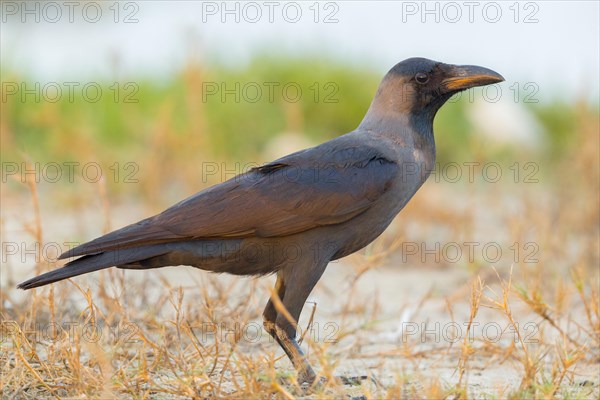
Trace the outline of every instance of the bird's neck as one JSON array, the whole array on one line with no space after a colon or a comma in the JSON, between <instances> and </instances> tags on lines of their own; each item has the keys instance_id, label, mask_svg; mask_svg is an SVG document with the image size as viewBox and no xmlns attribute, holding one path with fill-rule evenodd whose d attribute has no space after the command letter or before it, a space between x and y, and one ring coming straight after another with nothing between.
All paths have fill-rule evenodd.
<instances>
[{"instance_id":1,"label":"bird's neck","mask_svg":"<svg viewBox=\"0 0 600 400\"><path fill-rule=\"evenodd\" d=\"M433 125L433 119L439 107L437 104L430 107L420 108L417 103L418 94L414 92L414 87L406 83L393 74L388 74L383 79L364 118L358 128L374 132L382 132L399 143L403 141L406 145L425 146L434 148Z\"/></svg>"},{"instance_id":2,"label":"bird's neck","mask_svg":"<svg viewBox=\"0 0 600 400\"><path fill-rule=\"evenodd\" d=\"M435 142L433 128L433 120L435 113L434 115L424 114L418 114L412 115L409 122L411 129L414 133L415 145L421 148L426 149L432 149L435 153Z\"/></svg>"},{"instance_id":3,"label":"bird's neck","mask_svg":"<svg viewBox=\"0 0 600 400\"><path fill-rule=\"evenodd\" d=\"M360 131L376 137L398 150L402 153L401 148L410 149L415 160L411 161L422 163L423 182L432 170L435 164L436 152L433 129L433 120L440 105L435 104L430 107L415 109L413 96L402 92L402 88L397 87L394 82L383 82L380 87L358 129Z\"/></svg>"},{"instance_id":4,"label":"bird's neck","mask_svg":"<svg viewBox=\"0 0 600 400\"><path fill-rule=\"evenodd\" d=\"M409 106L400 102L384 98L378 93L358 128L358 130L368 132L374 135L382 136L404 147L411 147L422 150L435 153L435 145L433 129L433 119L435 111L429 113L427 109L417 113L411 111Z\"/></svg>"}]
</instances>

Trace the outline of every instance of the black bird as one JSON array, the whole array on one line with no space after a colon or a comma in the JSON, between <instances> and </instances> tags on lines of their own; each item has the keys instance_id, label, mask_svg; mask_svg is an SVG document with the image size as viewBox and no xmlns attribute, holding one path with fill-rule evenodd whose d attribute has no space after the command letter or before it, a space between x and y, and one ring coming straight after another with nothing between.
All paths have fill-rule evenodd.
<instances>
[{"instance_id":1,"label":"black bird","mask_svg":"<svg viewBox=\"0 0 600 400\"><path fill-rule=\"evenodd\" d=\"M497 83L505 80L498 73L482 67L450 65L422 58L411 58L397 64L386 74L364 118L356 130L314 147L288 155L191 196L159 214L110 233L63 253L59 259L78 257L60 268L30 279L17 286L22 289L29 289L105 268L148 269L178 265L187 265L215 272L239 275L262 275L276 273L275 296L270 297L263 314L265 328L279 343L298 371L298 381L313 383L315 374L296 341L296 325L305 301L330 261L346 256L364 247L380 235L425 181L433 168L435 160L433 121L437 111L453 94L472 87ZM289 315L276 305L279 299Z\"/></svg>"}]
</instances>

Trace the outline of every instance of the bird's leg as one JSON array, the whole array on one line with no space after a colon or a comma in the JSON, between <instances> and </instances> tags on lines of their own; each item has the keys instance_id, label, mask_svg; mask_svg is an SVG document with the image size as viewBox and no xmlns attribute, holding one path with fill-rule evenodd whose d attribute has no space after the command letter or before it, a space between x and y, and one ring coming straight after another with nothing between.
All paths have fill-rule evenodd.
<instances>
[{"instance_id":1,"label":"bird's leg","mask_svg":"<svg viewBox=\"0 0 600 400\"><path fill-rule=\"evenodd\" d=\"M295 327L294 330L294 335L290 336L287 332L276 326L276 339L291 361L298 373L297 379L300 384L305 383L312 385L316 379L316 375L308 360L295 339Z\"/></svg>"},{"instance_id":2,"label":"bird's leg","mask_svg":"<svg viewBox=\"0 0 600 400\"><path fill-rule=\"evenodd\" d=\"M286 269L279 272L275 288L275 292L267 305L263 314L265 320L264 325L268 332L274 337L285 352L298 372L298 380L301 384L305 382L312 385L315 380L316 375L296 340L297 322L307 297L322 274L327 264L323 263L313 267L304 269L301 265L290 266ZM277 303L285 308L286 312L278 311ZM285 284L292 281L294 284ZM278 298L274 298L275 293Z\"/></svg>"},{"instance_id":3,"label":"bird's leg","mask_svg":"<svg viewBox=\"0 0 600 400\"><path fill-rule=\"evenodd\" d=\"M298 372L298 379L300 383L304 382L313 383L316 375L313 370L295 339L296 328L294 320L293 328L286 330L277 325L278 312L274 302L277 301L281 304L285 294L285 286L282 272L278 272L274 293L279 298L276 300L270 299L267 304L263 313L263 324L268 333L277 341L288 357Z\"/></svg>"},{"instance_id":4,"label":"bird's leg","mask_svg":"<svg viewBox=\"0 0 600 400\"><path fill-rule=\"evenodd\" d=\"M275 328L276 326L277 310L272 300L270 299L267 304L263 312L263 325L265 329L273 338L277 340L276 330ZM285 288L281 272L277 272L277 278L274 290L280 300L283 298L285 292Z\"/></svg>"}]
</instances>

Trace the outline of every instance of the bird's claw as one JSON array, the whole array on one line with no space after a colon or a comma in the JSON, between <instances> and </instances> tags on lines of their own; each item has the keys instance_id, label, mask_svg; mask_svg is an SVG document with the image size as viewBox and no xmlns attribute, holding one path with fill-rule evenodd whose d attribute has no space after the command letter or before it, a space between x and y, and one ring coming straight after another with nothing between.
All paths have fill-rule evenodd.
<instances>
[{"instance_id":1,"label":"bird's claw","mask_svg":"<svg viewBox=\"0 0 600 400\"><path fill-rule=\"evenodd\" d=\"M310 387L314 385L316 380L316 375L312 369L308 368L298 372L297 380L300 385Z\"/></svg>"}]
</instances>

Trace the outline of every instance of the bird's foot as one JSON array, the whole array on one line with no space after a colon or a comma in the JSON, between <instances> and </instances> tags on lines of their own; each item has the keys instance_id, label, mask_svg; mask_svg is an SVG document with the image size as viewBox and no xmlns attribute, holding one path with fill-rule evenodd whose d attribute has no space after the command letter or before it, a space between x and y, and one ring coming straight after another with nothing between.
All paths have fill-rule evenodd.
<instances>
[{"instance_id":1,"label":"bird's foot","mask_svg":"<svg viewBox=\"0 0 600 400\"><path fill-rule=\"evenodd\" d=\"M314 371L311 367L307 366L302 370L298 372L297 380L300 385L303 386L312 387L315 383L316 379L316 375Z\"/></svg>"}]
</instances>

